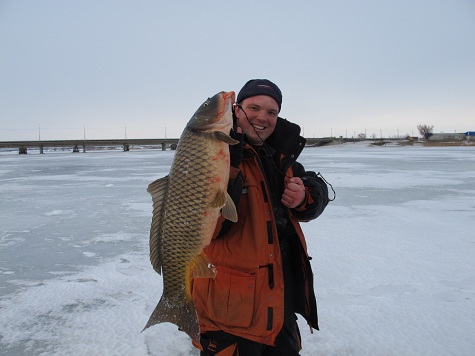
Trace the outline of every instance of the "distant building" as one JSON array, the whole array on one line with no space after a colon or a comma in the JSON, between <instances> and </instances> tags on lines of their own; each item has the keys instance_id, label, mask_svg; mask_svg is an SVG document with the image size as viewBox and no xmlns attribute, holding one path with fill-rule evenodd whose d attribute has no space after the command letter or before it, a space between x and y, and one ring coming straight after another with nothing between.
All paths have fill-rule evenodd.
<instances>
[{"instance_id":1,"label":"distant building","mask_svg":"<svg viewBox=\"0 0 475 356\"><path fill-rule=\"evenodd\" d=\"M464 133L467 140L475 140L475 131L468 131Z\"/></svg>"},{"instance_id":2,"label":"distant building","mask_svg":"<svg viewBox=\"0 0 475 356\"><path fill-rule=\"evenodd\" d=\"M430 141L462 141L466 139L465 134L466 133L432 133L428 139Z\"/></svg>"}]
</instances>

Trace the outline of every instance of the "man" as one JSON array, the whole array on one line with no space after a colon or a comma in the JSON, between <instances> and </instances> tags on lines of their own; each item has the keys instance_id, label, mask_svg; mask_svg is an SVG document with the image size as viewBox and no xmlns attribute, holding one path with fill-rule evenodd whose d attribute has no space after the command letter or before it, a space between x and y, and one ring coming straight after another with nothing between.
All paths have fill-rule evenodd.
<instances>
[{"instance_id":1,"label":"man","mask_svg":"<svg viewBox=\"0 0 475 356\"><path fill-rule=\"evenodd\" d=\"M300 127L278 116L281 109L282 94L277 85L266 79L255 79L247 82L238 94L234 111L235 131L230 134L242 144L231 146L231 168L228 191L237 207L238 221L234 223L220 218L213 239L204 251L217 268L216 279L195 279L193 283L193 298L200 322L201 334L200 345L195 345L202 350L201 355L239 355L243 356L298 355L300 348L300 338L295 313L301 314L312 328L318 329L316 303L313 288L313 278L305 241L299 222L313 220L322 213L328 202L328 191L325 182L313 172L307 171L296 160L304 147L305 139L300 136Z\"/></svg>"}]
</instances>

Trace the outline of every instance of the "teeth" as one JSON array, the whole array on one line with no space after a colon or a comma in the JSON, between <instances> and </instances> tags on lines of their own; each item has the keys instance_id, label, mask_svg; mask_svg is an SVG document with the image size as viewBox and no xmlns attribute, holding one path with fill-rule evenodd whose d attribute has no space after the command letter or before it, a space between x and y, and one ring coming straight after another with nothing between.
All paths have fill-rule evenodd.
<instances>
[{"instance_id":1,"label":"teeth","mask_svg":"<svg viewBox=\"0 0 475 356\"><path fill-rule=\"evenodd\" d=\"M253 125L254 128L256 129L263 130L265 127L257 125Z\"/></svg>"}]
</instances>

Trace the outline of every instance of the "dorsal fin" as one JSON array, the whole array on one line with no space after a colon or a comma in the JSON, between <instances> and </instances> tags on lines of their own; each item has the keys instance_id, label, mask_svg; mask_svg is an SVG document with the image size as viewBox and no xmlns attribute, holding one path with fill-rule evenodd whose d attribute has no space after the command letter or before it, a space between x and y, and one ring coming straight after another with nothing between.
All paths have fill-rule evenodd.
<instances>
[{"instance_id":1,"label":"dorsal fin","mask_svg":"<svg viewBox=\"0 0 475 356\"><path fill-rule=\"evenodd\" d=\"M161 233L162 231L162 222L164 203L169 184L169 177L168 175L153 182L148 186L147 191L152 195L153 211L150 233L150 260L154 270L161 275L162 259L161 253L162 237Z\"/></svg>"}]
</instances>

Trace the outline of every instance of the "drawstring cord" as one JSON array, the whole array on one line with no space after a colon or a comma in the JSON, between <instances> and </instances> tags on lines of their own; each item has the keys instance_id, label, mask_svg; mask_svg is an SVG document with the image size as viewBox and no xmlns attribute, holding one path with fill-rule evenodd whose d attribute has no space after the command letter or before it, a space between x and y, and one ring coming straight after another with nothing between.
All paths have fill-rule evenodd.
<instances>
[{"instance_id":1,"label":"drawstring cord","mask_svg":"<svg viewBox=\"0 0 475 356\"><path fill-rule=\"evenodd\" d=\"M317 177L319 177L329 186L330 186L331 189L333 193L333 197L332 199L328 198L330 202L331 201L334 201L336 198L336 193L331 183L330 183L324 178L320 172L318 172L317 175Z\"/></svg>"}]
</instances>

